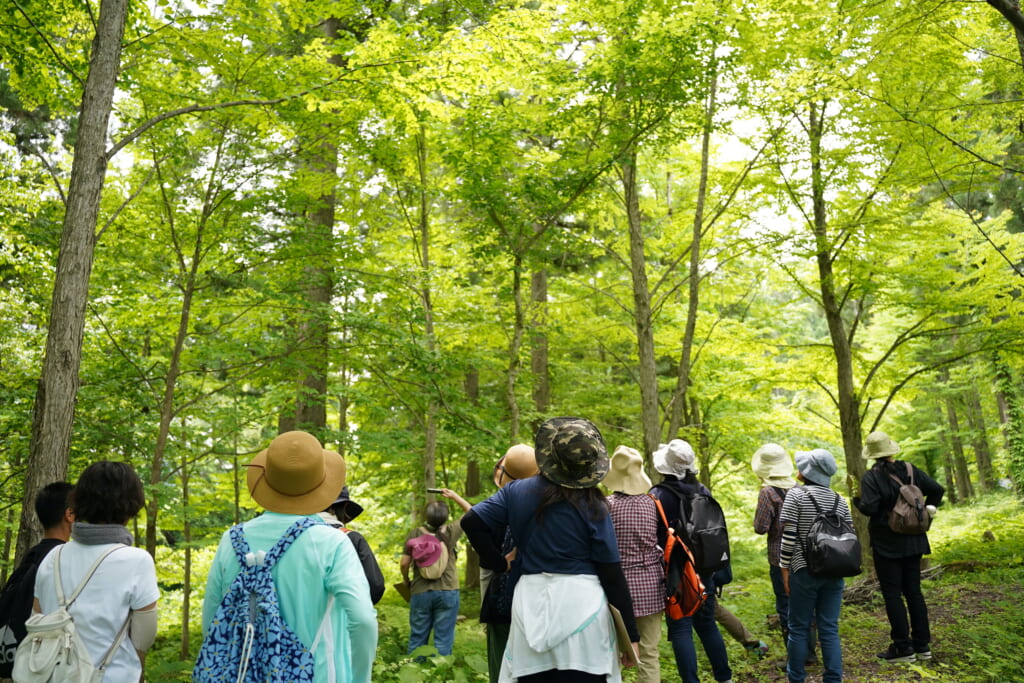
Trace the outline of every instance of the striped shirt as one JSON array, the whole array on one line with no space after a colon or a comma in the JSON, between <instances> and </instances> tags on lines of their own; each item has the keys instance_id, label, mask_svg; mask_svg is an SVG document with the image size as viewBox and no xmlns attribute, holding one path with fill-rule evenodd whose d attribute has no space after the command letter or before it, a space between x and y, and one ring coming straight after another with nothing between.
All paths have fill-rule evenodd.
<instances>
[{"instance_id":1,"label":"striped shirt","mask_svg":"<svg viewBox=\"0 0 1024 683\"><path fill-rule=\"evenodd\" d=\"M848 506L844 498L827 487L811 484L791 488L783 504L780 517L783 527L779 566L795 572L806 567L803 546L817 513L813 503L807 497L811 496L823 510L830 510L838 497L837 512L852 525L852 517Z\"/></svg>"},{"instance_id":2,"label":"striped shirt","mask_svg":"<svg viewBox=\"0 0 1024 683\"><path fill-rule=\"evenodd\" d=\"M665 604L664 570L662 565L663 551L658 545L657 534L660 521L653 498L646 494L630 496L617 491L607 498L621 558L623 571L633 602L635 617L646 616L662 612Z\"/></svg>"}]
</instances>

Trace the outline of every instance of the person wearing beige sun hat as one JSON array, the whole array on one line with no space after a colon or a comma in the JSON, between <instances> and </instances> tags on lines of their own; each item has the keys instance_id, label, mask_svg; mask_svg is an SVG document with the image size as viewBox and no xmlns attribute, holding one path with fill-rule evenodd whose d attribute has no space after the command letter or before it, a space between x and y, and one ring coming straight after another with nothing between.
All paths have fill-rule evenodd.
<instances>
[{"instance_id":1,"label":"person wearing beige sun hat","mask_svg":"<svg viewBox=\"0 0 1024 683\"><path fill-rule=\"evenodd\" d=\"M665 598L664 571L662 565L663 552L658 543L659 514L654 499L647 493L653 484L643 468L643 458L636 449L621 444L614 450L608 473L602 483L611 492L607 500L628 587L633 600L634 613L640 637L639 646L640 657L636 680L640 683L656 683L661 680L658 648L661 637Z\"/></svg>"},{"instance_id":2,"label":"person wearing beige sun hat","mask_svg":"<svg viewBox=\"0 0 1024 683\"><path fill-rule=\"evenodd\" d=\"M782 508L787 492L797 484L793 476L794 467L791 457L783 447L775 443L767 443L758 448L752 456L751 467L761 483L753 524L755 532L760 535L767 535L767 551L770 577L775 597L775 605L784 643L788 640L788 629L789 598L784 586L780 566L780 552L783 530L780 518Z\"/></svg>"},{"instance_id":3,"label":"person wearing beige sun hat","mask_svg":"<svg viewBox=\"0 0 1024 683\"><path fill-rule=\"evenodd\" d=\"M920 575L922 556L931 552L927 533L906 534L893 531L888 525L888 515L895 505L903 484L914 483L924 496L925 513L933 516L944 495L944 487L925 472L908 462L895 460L894 456L902 452L900 447L886 432L874 431L865 438L862 456L873 465L862 477L859 496L853 498L854 505L869 518L868 526L874 566L890 627L891 644L887 650L878 654L880 659L892 662L904 662L931 659L931 637L927 606L922 592Z\"/></svg>"},{"instance_id":4,"label":"person wearing beige sun hat","mask_svg":"<svg viewBox=\"0 0 1024 683\"><path fill-rule=\"evenodd\" d=\"M314 681L370 682L378 637L376 613L371 602L369 587L356 551L348 537L323 522L317 514L331 505L345 485L346 465L340 454L323 448L316 436L298 430L280 434L247 465L247 488L254 502L265 510L262 514L238 526L245 543L257 559L267 553L283 538L295 539L273 567L274 583L282 617L306 647L311 649L321 629L333 631L331 642L319 642L314 654ZM204 634L208 631L221 602L241 568L232 540L231 529L223 534L208 575L202 615Z\"/></svg>"}]
</instances>

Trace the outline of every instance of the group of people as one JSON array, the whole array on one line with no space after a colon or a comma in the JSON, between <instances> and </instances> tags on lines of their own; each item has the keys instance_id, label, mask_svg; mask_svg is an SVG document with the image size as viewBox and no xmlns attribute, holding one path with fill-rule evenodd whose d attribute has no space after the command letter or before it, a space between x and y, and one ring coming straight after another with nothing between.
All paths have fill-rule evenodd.
<instances>
[{"instance_id":1,"label":"group of people","mask_svg":"<svg viewBox=\"0 0 1024 683\"><path fill-rule=\"evenodd\" d=\"M448 523L448 505L440 500L427 506L424 524L409 533L399 562L409 601L410 654L427 644L432 631L439 654L451 654L460 602L454 547L463 532L479 554L482 577L481 623L486 624L491 681L620 682L622 666L638 665L638 682L661 681L658 650L664 623L682 681L698 683L695 633L719 682L730 682L733 675L715 617L724 618L714 588L731 580L731 570L701 573L707 599L692 615L673 620L666 612L663 552L670 529L683 527L681 497L711 493L699 480L693 447L679 438L661 446L652 454L652 466L663 480L652 485L639 451L620 445L610 458L598 427L581 417L548 418L537 431L533 446L515 445L494 465L495 494L474 506L449 488L439 492L464 510L457 523ZM251 597L246 611L280 612L273 644L254 643L251 629L243 651L280 662L286 655L296 668L281 680L370 681L377 642L376 603L384 592L384 577L364 538L345 525L363 510L347 496L345 460L305 432L288 432L277 437L248 464L247 490L265 512L223 534L210 569L203 606L204 643L194 674L196 680L223 680L240 647L223 641L233 595L263 574L272 577L271 596ZM74 486L53 483L38 494L35 509L47 532L7 583L32 586L32 603L17 608L41 615L56 611L63 593L79 588L67 609L94 662L108 661L101 677L109 682L139 680L144 653L156 638L158 590L153 559L135 546L126 525L144 505L143 485L130 465L105 461L88 466ZM829 487L838 464L827 450L796 451L793 461L782 446L767 443L754 454L751 465L761 484L753 527L767 537L769 572L787 653L786 675L794 683L806 680L806 665L819 641L824 683L843 680L838 625L844 580L818 577L808 571L803 545L818 507L833 507L850 522L850 506ZM921 557L930 551L926 534L898 534L886 522L906 482L918 485L932 515L945 490L925 472L894 458L901 448L882 432L867 437L863 456L874 464L864 475L854 505L869 518L870 546L889 621L891 645L878 657L895 662L931 658L931 635L920 581ZM283 654L280 643L290 638L296 651ZM754 639L750 649L768 649Z\"/></svg>"}]
</instances>

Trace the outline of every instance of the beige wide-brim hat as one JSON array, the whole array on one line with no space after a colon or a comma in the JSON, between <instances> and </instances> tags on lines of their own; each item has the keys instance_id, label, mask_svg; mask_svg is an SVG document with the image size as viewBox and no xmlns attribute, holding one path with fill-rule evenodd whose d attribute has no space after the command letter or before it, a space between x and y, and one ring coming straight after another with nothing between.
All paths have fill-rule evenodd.
<instances>
[{"instance_id":1,"label":"beige wide-brim hat","mask_svg":"<svg viewBox=\"0 0 1024 683\"><path fill-rule=\"evenodd\" d=\"M644 495L652 488L652 482L643 469L643 460L641 455L636 449L621 445L615 449L610 462L610 468L602 483L610 490L614 492L621 492L628 495Z\"/></svg>"},{"instance_id":2,"label":"beige wide-brim hat","mask_svg":"<svg viewBox=\"0 0 1024 683\"><path fill-rule=\"evenodd\" d=\"M768 443L759 448L753 455L751 465L753 472L765 485L788 489L795 486L796 482L792 475L794 469L793 464L786 450L780 445L773 443Z\"/></svg>"},{"instance_id":3,"label":"beige wide-brim hat","mask_svg":"<svg viewBox=\"0 0 1024 683\"><path fill-rule=\"evenodd\" d=\"M884 458L898 454L901 450L898 444L885 433L880 431L876 431L869 434L866 438L862 451L862 455L865 460L879 459Z\"/></svg>"},{"instance_id":4,"label":"beige wide-brim hat","mask_svg":"<svg viewBox=\"0 0 1024 683\"><path fill-rule=\"evenodd\" d=\"M338 497L338 492L345 486L346 470L345 462L340 454L324 449L316 437L306 432L290 431L279 435L247 465L247 487L253 499L261 506L267 510L284 514L314 514L324 510Z\"/></svg>"},{"instance_id":5,"label":"beige wide-brim hat","mask_svg":"<svg viewBox=\"0 0 1024 683\"><path fill-rule=\"evenodd\" d=\"M525 444L517 444L510 447L494 466L493 483L499 488L514 480L529 478L539 473L534 448Z\"/></svg>"}]
</instances>

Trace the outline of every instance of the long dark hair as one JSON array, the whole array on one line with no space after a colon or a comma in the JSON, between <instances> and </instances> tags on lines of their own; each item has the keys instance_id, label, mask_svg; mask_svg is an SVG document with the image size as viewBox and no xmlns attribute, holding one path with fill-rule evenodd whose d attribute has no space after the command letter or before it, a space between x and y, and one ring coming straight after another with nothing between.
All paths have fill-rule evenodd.
<instances>
[{"instance_id":1,"label":"long dark hair","mask_svg":"<svg viewBox=\"0 0 1024 683\"><path fill-rule=\"evenodd\" d=\"M535 512L535 517L539 524L547 508L558 503L565 502L573 506L583 517L592 521L599 521L608 515L608 505L605 497L596 486L578 489L563 487L552 482L541 475L540 478L544 485L541 490L539 503Z\"/></svg>"}]
</instances>

